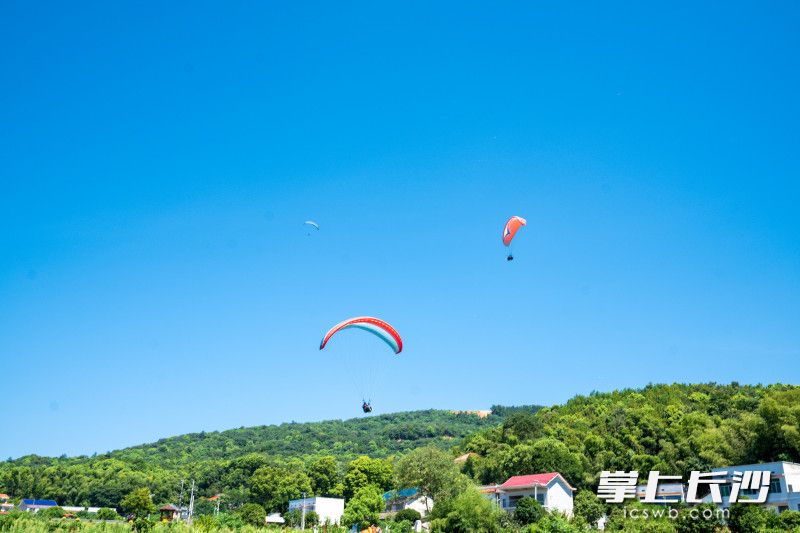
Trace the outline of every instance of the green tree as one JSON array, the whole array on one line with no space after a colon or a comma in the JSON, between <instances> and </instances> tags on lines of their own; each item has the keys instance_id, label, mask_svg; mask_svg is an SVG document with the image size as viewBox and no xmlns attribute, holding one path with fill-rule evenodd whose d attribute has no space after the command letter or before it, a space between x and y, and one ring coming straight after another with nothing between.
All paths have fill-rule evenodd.
<instances>
[{"instance_id":1,"label":"green tree","mask_svg":"<svg viewBox=\"0 0 800 533\"><path fill-rule=\"evenodd\" d=\"M767 527L770 517L769 512L760 506L753 504L735 503L729 507L728 527L732 533L756 533L763 530Z\"/></svg>"},{"instance_id":2,"label":"green tree","mask_svg":"<svg viewBox=\"0 0 800 533\"><path fill-rule=\"evenodd\" d=\"M407 520L400 520L398 521L394 521L390 528L393 533L411 533L413 529L413 523Z\"/></svg>"},{"instance_id":3,"label":"green tree","mask_svg":"<svg viewBox=\"0 0 800 533\"><path fill-rule=\"evenodd\" d=\"M783 529L787 531L793 530L791 531L797 530L800 526L800 511L785 511L779 514L779 526Z\"/></svg>"},{"instance_id":4,"label":"green tree","mask_svg":"<svg viewBox=\"0 0 800 533\"><path fill-rule=\"evenodd\" d=\"M521 444L514 447L512 451L504 460L502 466L505 476L524 475L533 472L560 472L568 481L576 482L582 479L582 473L581 458L579 454L571 451L564 443L554 438L547 437L535 441L531 444Z\"/></svg>"},{"instance_id":5,"label":"green tree","mask_svg":"<svg viewBox=\"0 0 800 533\"><path fill-rule=\"evenodd\" d=\"M514 513L514 519L522 525L528 525L539 521L545 513L545 511L541 504L534 498L526 496L517 501Z\"/></svg>"},{"instance_id":6,"label":"green tree","mask_svg":"<svg viewBox=\"0 0 800 533\"><path fill-rule=\"evenodd\" d=\"M401 488L414 488L419 490L423 495L431 498L435 501L454 497L468 487L469 481L458 469L451 455L437 448L428 446L411 451L399 460L396 467L396 481Z\"/></svg>"},{"instance_id":7,"label":"green tree","mask_svg":"<svg viewBox=\"0 0 800 533\"><path fill-rule=\"evenodd\" d=\"M132 531L139 533L148 532L154 530L154 523L147 517L138 517L133 521L132 526Z\"/></svg>"},{"instance_id":8,"label":"green tree","mask_svg":"<svg viewBox=\"0 0 800 533\"><path fill-rule=\"evenodd\" d=\"M558 513L545 513L539 521L534 524L530 525L526 531L532 533L579 533L584 530L579 526L571 522L565 517ZM648 533L657 533L663 531L657 528L651 529L642 529Z\"/></svg>"},{"instance_id":9,"label":"green tree","mask_svg":"<svg viewBox=\"0 0 800 533\"><path fill-rule=\"evenodd\" d=\"M235 488L229 488L225 490L225 496L222 505L229 510L234 510L251 501L250 489L246 487L237 487Z\"/></svg>"},{"instance_id":10,"label":"green tree","mask_svg":"<svg viewBox=\"0 0 800 533\"><path fill-rule=\"evenodd\" d=\"M681 510L678 520L674 523L678 533L713 533L722 526L722 515L720 510L714 503L705 503L694 507L689 511L685 508Z\"/></svg>"},{"instance_id":11,"label":"green tree","mask_svg":"<svg viewBox=\"0 0 800 533\"><path fill-rule=\"evenodd\" d=\"M61 518L66 514L62 507L58 506L52 507L40 510L37 514L40 517L48 519Z\"/></svg>"},{"instance_id":12,"label":"green tree","mask_svg":"<svg viewBox=\"0 0 800 533\"><path fill-rule=\"evenodd\" d=\"M100 508L96 514L96 519L101 520L116 520L120 518L117 512L110 508L104 507L105 508Z\"/></svg>"},{"instance_id":13,"label":"green tree","mask_svg":"<svg viewBox=\"0 0 800 533\"><path fill-rule=\"evenodd\" d=\"M347 471L344 482L344 494L346 499L353 497L358 490L367 486L372 485L384 491L390 488L393 475L393 470L392 465L389 461L382 459L374 459L367 456L360 456L348 464Z\"/></svg>"},{"instance_id":14,"label":"green tree","mask_svg":"<svg viewBox=\"0 0 800 533\"><path fill-rule=\"evenodd\" d=\"M591 491L587 489L577 491L574 501L574 515L580 517L588 524L594 527L605 513L605 507L602 501Z\"/></svg>"},{"instance_id":15,"label":"green tree","mask_svg":"<svg viewBox=\"0 0 800 533\"><path fill-rule=\"evenodd\" d=\"M352 498L347 502L342 519L342 524L349 528L355 525L362 529L368 526L377 524L379 515L384 509L384 502L381 488L373 485L368 485L358 489Z\"/></svg>"},{"instance_id":16,"label":"green tree","mask_svg":"<svg viewBox=\"0 0 800 533\"><path fill-rule=\"evenodd\" d=\"M194 506L194 516L214 515L216 510L216 503L205 498L196 498Z\"/></svg>"},{"instance_id":17,"label":"green tree","mask_svg":"<svg viewBox=\"0 0 800 533\"><path fill-rule=\"evenodd\" d=\"M146 518L157 510L154 505L148 487L142 487L131 492L120 502L120 506L124 512L132 515L136 518Z\"/></svg>"},{"instance_id":18,"label":"green tree","mask_svg":"<svg viewBox=\"0 0 800 533\"><path fill-rule=\"evenodd\" d=\"M541 419L535 416L534 412L528 411L516 411L509 416L502 424L502 428L506 438L512 435L521 440L531 440L541 435L542 429Z\"/></svg>"},{"instance_id":19,"label":"green tree","mask_svg":"<svg viewBox=\"0 0 800 533\"><path fill-rule=\"evenodd\" d=\"M201 515L193 519L193 526L197 529L201 531L208 532L216 531L219 525L217 521L214 516L210 515Z\"/></svg>"},{"instance_id":20,"label":"green tree","mask_svg":"<svg viewBox=\"0 0 800 533\"><path fill-rule=\"evenodd\" d=\"M263 506L256 503L248 503L236 510L236 513L242 520L246 524L259 527L266 525L266 512Z\"/></svg>"},{"instance_id":21,"label":"green tree","mask_svg":"<svg viewBox=\"0 0 800 533\"><path fill-rule=\"evenodd\" d=\"M241 529L245 526L245 523L241 516L237 513L242 508L237 508L236 512L224 513L220 513L217 517L217 521L221 528L226 528L230 530L237 531Z\"/></svg>"},{"instance_id":22,"label":"green tree","mask_svg":"<svg viewBox=\"0 0 800 533\"><path fill-rule=\"evenodd\" d=\"M423 519L420 513L414 509L407 508L399 511L393 516L393 521L398 522L403 521L407 521L413 524L418 520Z\"/></svg>"},{"instance_id":23,"label":"green tree","mask_svg":"<svg viewBox=\"0 0 800 533\"><path fill-rule=\"evenodd\" d=\"M449 501L435 503L432 514L431 529L432 533L495 533L501 530L501 522L504 518L505 512L499 509L490 501L474 488L470 488Z\"/></svg>"},{"instance_id":24,"label":"green tree","mask_svg":"<svg viewBox=\"0 0 800 533\"><path fill-rule=\"evenodd\" d=\"M283 514L283 518L285 519L288 526L293 527L300 527L302 523L302 510L295 508ZM313 511L307 511L305 517L305 526L313 526L319 524L319 517L317 513Z\"/></svg>"},{"instance_id":25,"label":"green tree","mask_svg":"<svg viewBox=\"0 0 800 533\"><path fill-rule=\"evenodd\" d=\"M224 487L239 487L247 485L250 479L256 470L269 464L268 458L262 454L258 453L250 453L231 460L223 470L221 474Z\"/></svg>"},{"instance_id":26,"label":"green tree","mask_svg":"<svg viewBox=\"0 0 800 533\"><path fill-rule=\"evenodd\" d=\"M344 487L342 477L339 471L335 457L331 456L323 456L312 462L308 469L308 473L314 494L320 496L341 497L344 491Z\"/></svg>"},{"instance_id":27,"label":"green tree","mask_svg":"<svg viewBox=\"0 0 800 533\"><path fill-rule=\"evenodd\" d=\"M290 469L265 466L255 471L250 481L250 492L252 501L261 503L267 509L273 511L284 512L288 507L289 500L301 497L304 492L309 496L313 493L310 480L304 472Z\"/></svg>"},{"instance_id":28,"label":"green tree","mask_svg":"<svg viewBox=\"0 0 800 533\"><path fill-rule=\"evenodd\" d=\"M36 497L37 495L33 493L34 485L34 476L30 467L24 466L11 468L5 478L4 484L8 493L18 497Z\"/></svg>"}]
</instances>

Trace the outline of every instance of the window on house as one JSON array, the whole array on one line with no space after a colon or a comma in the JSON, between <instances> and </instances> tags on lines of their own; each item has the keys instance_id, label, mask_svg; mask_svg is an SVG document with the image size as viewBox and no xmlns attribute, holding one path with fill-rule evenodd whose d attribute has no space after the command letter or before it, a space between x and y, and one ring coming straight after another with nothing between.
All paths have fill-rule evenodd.
<instances>
[{"instance_id":1,"label":"window on house","mask_svg":"<svg viewBox=\"0 0 800 533\"><path fill-rule=\"evenodd\" d=\"M545 503L545 494L541 493L538 493L536 496L537 501L542 505L546 504Z\"/></svg>"},{"instance_id":2,"label":"window on house","mask_svg":"<svg viewBox=\"0 0 800 533\"><path fill-rule=\"evenodd\" d=\"M782 492L781 488L780 479L771 481L770 485L769 492L777 494Z\"/></svg>"},{"instance_id":3,"label":"window on house","mask_svg":"<svg viewBox=\"0 0 800 533\"><path fill-rule=\"evenodd\" d=\"M730 496L731 490L731 485L724 484L726 485L720 485L720 492L722 497L726 497Z\"/></svg>"}]
</instances>

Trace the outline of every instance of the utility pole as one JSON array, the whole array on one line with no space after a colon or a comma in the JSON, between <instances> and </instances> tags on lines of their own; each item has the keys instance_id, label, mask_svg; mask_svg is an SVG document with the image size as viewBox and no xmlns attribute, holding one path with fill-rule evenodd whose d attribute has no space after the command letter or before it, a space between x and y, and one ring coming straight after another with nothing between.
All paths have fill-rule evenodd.
<instances>
[{"instance_id":1,"label":"utility pole","mask_svg":"<svg viewBox=\"0 0 800 533\"><path fill-rule=\"evenodd\" d=\"M179 499L179 519L183 521L183 503L184 485L184 481L185 480L181 479L181 485Z\"/></svg>"},{"instance_id":2,"label":"utility pole","mask_svg":"<svg viewBox=\"0 0 800 533\"><path fill-rule=\"evenodd\" d=\"M303 496L301 514L301 530L305 530L305 524L306 502L306 492L303 492L302 495Z\"/></svg>"},{"instance_id":3,"label":"utility pole","mask_svg":"<svg viewBox=\"0 0 800 533\"><path fill-rule=\"evenodd\" d=\"M222 496L220 495L216 500L216 504L215 511L214 515L217 516L219 515L220 504Z\"/></svg>"},{"instance_id":4,"label":"utility pole","mask_svg":"<svg viewBox=\"0 0 800 533\"><path fill-rule=\"evenodd\" d=\"M191 525L193 517L194 500L195 490L195 482L193 479L192 482L189 507L187 524Z\"/></svg>"}]
</instances>

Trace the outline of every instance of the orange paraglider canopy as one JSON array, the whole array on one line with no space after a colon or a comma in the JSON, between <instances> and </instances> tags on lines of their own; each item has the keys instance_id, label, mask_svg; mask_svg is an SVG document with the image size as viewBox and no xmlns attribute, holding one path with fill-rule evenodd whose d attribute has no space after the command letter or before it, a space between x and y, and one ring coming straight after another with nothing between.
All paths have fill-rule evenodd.
<instances>
[{"instance_id":1,"label":"orange paraglider canopy","mask_svg":"<svg viewBox=\"0 0 800 533\"><path fill-rule=\"evenodd\" d=\"M512 240L519 229L527 224L526 220L524 218L517 216L512 216L506 223L503 231L502 238L503 242L505 246L509 246Z\"/></svg>"}]
</instances>

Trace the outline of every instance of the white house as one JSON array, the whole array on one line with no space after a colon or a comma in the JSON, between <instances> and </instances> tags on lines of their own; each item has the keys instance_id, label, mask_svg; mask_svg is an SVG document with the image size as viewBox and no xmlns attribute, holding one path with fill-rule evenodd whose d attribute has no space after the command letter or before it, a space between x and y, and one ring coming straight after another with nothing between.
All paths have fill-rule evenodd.
<instances>
[{"instance_id":1,"label":"white house","mask_svg":"<svg viewBox=\"0 0 800 533\"><path fill-rule=\"evenodd\" d=\"M422 495L417 489L409 488L399 490L386 492L383 496L385 503L385 513L394 513L406 509L412 509L420 513L423 517L429 513L433 506L433 501L430 497Z\"/></svg>"},{"instance_id":2,"label":"white house","mask_svg":"<svg viewBox=\"0 0 800 533\"><path fill-rule=\"evenodd\" d=\"M727 472L726 478L729 482L719 487L722 498L722 507L727 508L730 504L731 485L734 472L755 471L770 471L770 485L766 502L762 505L780 513L786 510L800 511L800 464L789 462L773 462L769 463L730 466L714 469L715 472ZM740 490L738 500L753 499L757 497L758 490ZM712 502L711 494L707 494L703 499L704 502Z\"/></svg>"},{"instance_id":3,"label":"white house","mask_svg":"<svg viewBox=\"0 0 800 533\"><path fill-rule=\"evenodd\" d=\"M557 511L572 517L573 507L573 495L575 490L560 473L556 472L539 474L518 476L513 476L501 485L495 485L481 487L481 491L496 502L499 506L509 512L513 512L516 507L516 503L523 497L531 497L535 499L548 511Z\"/></svg>"},{"instance_id":4,"label":"white house","mask_svg":"<svg viewBox=\"0 0 800 533\"><path fill-rule=\"evenodd\" d=\"M318 515L321 524L329 523L332 524L339 524L344 511L344 499L338 498L316 497L309 498L290 500L288 510L296 509L301 511L304 507L306 512L314 512Z\"/></svg>"}]
</instances>

